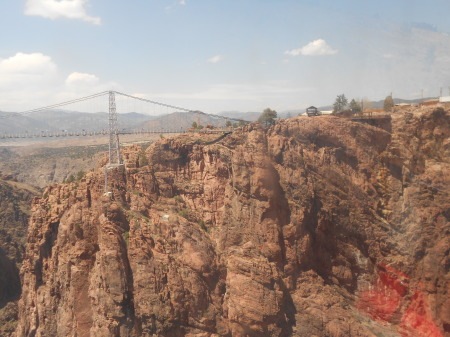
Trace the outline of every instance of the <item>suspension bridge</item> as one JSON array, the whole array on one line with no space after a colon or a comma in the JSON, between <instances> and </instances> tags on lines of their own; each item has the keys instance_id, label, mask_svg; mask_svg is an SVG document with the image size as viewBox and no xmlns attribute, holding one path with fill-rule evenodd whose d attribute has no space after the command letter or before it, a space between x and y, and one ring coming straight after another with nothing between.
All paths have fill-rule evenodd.
<instances>
[{"instance_id":1,"label":"suspension bridge","mask_svg":"<svg viewBox=\"0 0 450 337\"><path fill-rule=\"evenodd\" d=\"M109 130L102 130L100 131L72 131L74 132L64 131L58 132L44 131L40 133L22 133L0 134L0 140L13 139L20 139L43 138L51 138L82 137L101 136L105 136L109 135ZM206 130L200 129L196 130L174 129L167 129L161 128L159 129L146 129L126 131L119 131L119 135L124 135L165 134L196 133L205 134L209 134L229 132L231 130L223 128L207 129Z\"/></svg>"},{"instance_id":2,"label":"suspension bridge","mask_svg":"<svg viewBox=\"0 0 450 337\"><path fill-rule=\"evenodd\" d=\"M135 113L145 116L156 118L156 117L173 113L192 113L197 115L199 119L209 117L217 121L221 120L219 124L225 125L226 121L242 123L247 121L201 112L201 111L168 104L116 91L105 91L95 94L20 112L0 114L0 127L3 120L28 117L39 119L39 114L46 112L63 111L68 113L63 116L58 115L59 118L70 117L70 112L97 112L108 113L100 116L105 119L99 125L87 120L85 124L79 126L80 130L55 129L51 130L35 130L25 130L18 132L0 132L0 141L5 140L31 138L49 138L109 136L109 150L110 164L120 164L120 149L119 134L159 134L192 132L188 126L179 126L176 122L158 127L133 129L129 127L125 128L119 127L119 121L118 116ZM229 133L230 129L220 128L212 129L195 130L195 132L212 133ZM58 126L65 124L62 120Z\"/></svg>"}]
</instances>

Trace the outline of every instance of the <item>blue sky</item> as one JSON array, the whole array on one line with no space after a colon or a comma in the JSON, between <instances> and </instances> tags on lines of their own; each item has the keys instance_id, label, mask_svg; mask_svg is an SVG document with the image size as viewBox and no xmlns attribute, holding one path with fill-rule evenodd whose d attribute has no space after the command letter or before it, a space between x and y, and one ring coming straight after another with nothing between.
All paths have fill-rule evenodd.
<instances>
[{"instance_id":1,"label":"blue sky","mask_svg":"<svg viewBox=\"0 0 450 337\"><path fill-rule=\"evenodd\" d=\"M444 95L449 95L450 77L450 0L331 1L317 0L99 0L0 0L0 111L21 111L111 89L171 104L212 113L224 111L261 111L268 106L278 111L302 109L310 105L320 106L332 103L338 94L344 94L349 98L380 100L393 91L394 97L415 98L438 95L442 86Z\"/></svg>"}]
</instances>

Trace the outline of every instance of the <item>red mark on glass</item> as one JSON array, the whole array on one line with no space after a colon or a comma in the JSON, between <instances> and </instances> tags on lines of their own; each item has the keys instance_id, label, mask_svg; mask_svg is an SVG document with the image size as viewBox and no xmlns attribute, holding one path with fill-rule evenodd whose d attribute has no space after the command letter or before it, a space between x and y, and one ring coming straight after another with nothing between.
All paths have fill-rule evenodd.
<instances>
[{"instance_id":1,"label":"red mark on glass","mask_svg":"<svg viewBox=\"0 0 450 337\"><path fill-rule=\"evenodd\" d=\"M431 315L431 309L427 300L423 292L419 290L415 292L413 297L401 320L401 325L402 331L400 332L403 337L414 337L418 336L423 337L444 337L432 320Z\"/></svg>"},{"instance_id":2,"label":"red mark on glass","mask_svg":"<svg viewBox=\"0 0 450 337\"><path fill-rule=\"evenodd\" d=\"M384 321L396 324L400 323L400 334L404 337L444 337L432 319L432 312L430 306L426 297L421 290L416 290L411 300L406 296L411 290L409 287L409 277L405 274L389 266L381 265L378 274L378 279L371 289L360 292L357 304L358 309L362 310L373 319ZM406 311L402 312L401 308L405 306L405 301L409 301Z\"/></svg>"}]
</instances>

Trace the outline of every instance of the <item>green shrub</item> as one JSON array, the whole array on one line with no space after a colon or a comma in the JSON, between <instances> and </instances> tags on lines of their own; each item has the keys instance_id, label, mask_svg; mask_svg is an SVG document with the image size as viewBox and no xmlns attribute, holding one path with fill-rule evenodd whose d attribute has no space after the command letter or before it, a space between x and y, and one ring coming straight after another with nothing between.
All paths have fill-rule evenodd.
<instances>
[{"instance_id":1,"label":"green shrub","mask_svg":"<svg viewBox=\"0 0 450 337\"><path fill-rule=\"evenodd\" d=\"M84 231L83 230L80 223L76 223L74 226L74 232L76 237L79 238L83 238Z\"/></svg>"},{"instance_id":2,"label":"green shrub","mask_svg":"<svg viewBox=\"0 0 450 337\"><path fill-rule=\"evenodd\" d=\"M81 180L85 175L86 174L83 170L79 170L81 171L78 171L76 178L77 181Z\"/></svg>"},{"instance_id":3,"label":"green shrub","mask_svg":"<svg viewBox=\"0 0 450 337\"><path fill-rule=\"evenodd\" d=\"M178 215L187 219L189 214L188 210L186 209L184 209L180 211L179 210Z\"/></svg>"},{"instance_id":4,"label":"green shrub","mask_svg":"<svg viewBox=\"0 0 450 337\"><path fill-rule=\"evenodd\" d=\"M201 219L198 223L201 228L206 232L208 232L208 229L204 221L202 220Z\"/></svg>"},{"instance_id":5,"label":"green shrub","mask_svg":"<svg viewBox=\"0 0 450 337\"><path fill-rule=\"evenodd\" d=\"M129 243L129 232L127 231L123 233L122 236L125 242L127 247L128 247Z\"/></svg>"}]
</instances>

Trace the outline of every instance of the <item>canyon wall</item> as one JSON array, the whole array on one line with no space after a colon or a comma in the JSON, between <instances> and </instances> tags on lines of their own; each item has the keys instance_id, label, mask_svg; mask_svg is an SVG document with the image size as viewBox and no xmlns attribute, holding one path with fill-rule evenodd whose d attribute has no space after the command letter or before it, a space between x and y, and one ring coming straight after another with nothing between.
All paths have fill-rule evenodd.
<instances>
[{"instance_id":1,"label":"canyon wall","mask_svg":"<svg viewBox=\"0 0 450 337\"><path fill-rule=\"evenodd\" d=\"M26 255L21 270L23 288L19 306L18 336L402 336L450 336L449 249L450 113L441 109L393 114L389 131L333 116L299 117L280 121L266 131L254 123L225 136L189 134L161 140L143 151L137 145L124 149L125 165L104 170L105 160L78 182L48 186L41 198L34 201L29 229ZM109 190L105 194L105 173Z\"/></svg>"},{"instance_id":2,"label":"canyon wall","mask_svg":"<svg viewBox=\"0 0 450 337\"><path fill-rule=\"evenodd\" d=\"M5 176L0 173L0 336L8 337L14 331L16 324L18 311L17 304L21 291L19 272L20 266L25 253L25 248L29 214L32 198L38 194L37 190L30 186L13 180L11 176Z\"/></svg>"}]
</instances>

